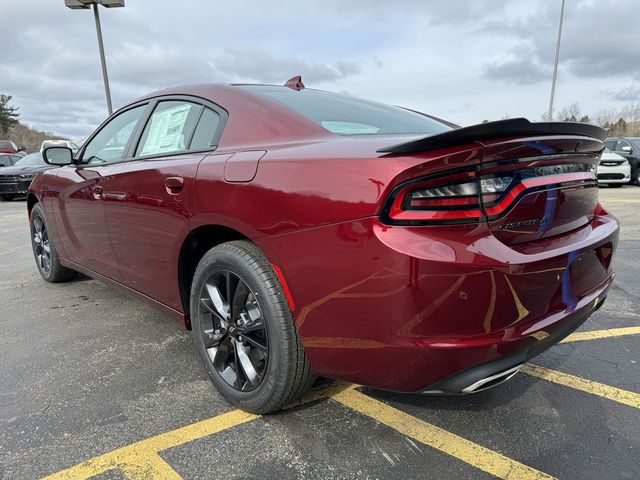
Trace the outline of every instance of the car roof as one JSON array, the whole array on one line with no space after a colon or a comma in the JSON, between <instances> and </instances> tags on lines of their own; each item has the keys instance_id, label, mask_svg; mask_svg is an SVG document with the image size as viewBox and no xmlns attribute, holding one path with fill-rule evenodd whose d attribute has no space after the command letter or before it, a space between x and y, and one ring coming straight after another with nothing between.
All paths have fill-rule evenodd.
<instances>
[{"instance_id":1,"label":"car roof","mask_svg":"<svg viewBox=\"0 0 640 480\"><path fill-rule=\"evenodd\" d=\"M333 138L337 136L297 112L274 100L243 88L241 84L196 84L172 87L153 92L138 99L126 106L146 100L164 96L179 95L198 97L214 103L227 111L229 115L217 150L257 147L317 138ZM284 89L290 87L262 84L271 88L275 87Z\"/></svg>"}]
</instances>

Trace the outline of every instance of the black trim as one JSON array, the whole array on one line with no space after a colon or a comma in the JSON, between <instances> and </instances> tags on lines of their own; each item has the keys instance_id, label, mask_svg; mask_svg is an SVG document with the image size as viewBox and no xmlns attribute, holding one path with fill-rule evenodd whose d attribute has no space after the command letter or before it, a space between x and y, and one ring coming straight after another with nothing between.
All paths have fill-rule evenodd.
<instances>
[{"instance_id":1,"label":"black trim","mask_svg":"<svg viewBox=\"0 0 640 480\"><path fill-rule=\"evenodd\" d=\"M499 166L522 163L527 163L541 161L548 163L557 160L564 160L583 159L588 158L592 160L591 165L598 165L600 158L600 154L596 154L580 152L573 152L571 153L563 153L547 155L525 156L526 157L511 158L482 163L482 168L485 169L493 168Z\"/></svg>"},{"instance_id":2,"label":"black trim","mask_svg":"<svg viewBox=\"0 0 640 480\"><path fill-rule=\"evenodd\" d=\"M479 141L496 139L506 137L556 135L572 135L596 138L602 141L607 137L607 130L597 126L583 123L555 122L539 122L533 123L524 118L510 119L484 123L457 129L378 149L377 153L400 154L413 153L473 143Z\"/></svg>"},{"instance_id":3,"label":"black trim","mask_svg":"<svg viewBox=\"0 0 640 480\"><path fill-rule=\"evenodd\" d=\"M453 375L437 383L422 389L418 393L427 392L431 394L457 395L465 393L461 391L482 379L501 373L524 363L530 360L556 344L580 327L593 313L599 309L606 300L606 296L596 306L589 309L554 332L543 340L538 341L529 347L498 359L475 366Z\"/></svg>"},{"instance_id":4,"label":"black trim","mask_svg":"<svg viewBox=\"0 0 640 480\"><path fill-rule=\"evenodd\" d=\"M168 94L144 99L121 108L106 119L91 135L84 143L82 148L74 159L77 168L96 167L111 165L138 160L159 159L166 157L173 157L177 155L212 152L216 150L229 117L228 111L221 106L205 98L193 95ZM210 148L194 150L185 150L177 152L170 152L160 155L134 156L137 147L145 127L157 104L162 101L171 101L173 100L189 102L213 110L220 118L216 131L213 135ZM119 160L102 164L92 164L81 163L86 147L101 130L114 118L124 112L143 105L147 105L147 109L143 113L125 147L123 158ZM192 132L197 128L197 121ZM202 109L200 116L204 110Z\"/></svg>"}]
</instances>

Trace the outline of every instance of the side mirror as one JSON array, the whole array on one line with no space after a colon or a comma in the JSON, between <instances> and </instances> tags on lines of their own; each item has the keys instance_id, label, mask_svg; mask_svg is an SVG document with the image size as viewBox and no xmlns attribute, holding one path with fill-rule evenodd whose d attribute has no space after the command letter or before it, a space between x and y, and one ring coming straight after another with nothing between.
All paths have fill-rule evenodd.
<instances>
[{"instance_id":1,"label":"side mirror","mask_svg":"<svg viewBox=\"0 0 640 480\"><path fill-rule=\"evenodd\" d=\"M628 146L625 146L621 147L621 151L626 153L631 154L633 151L631 147L627 145Z\"/></svg>"},{"instance_id":2,"label":"side mirror","mask_svg":"<svg viewBox=\"0 0 640 480\"><path fill-rule=\"evenodd\" d=\"M67 147L50 147L45 149L42 153L44 161L49 164L59 166L65 165L69 165L73 163L73 153L71 149Z\"/></svg>"}]
</instances>

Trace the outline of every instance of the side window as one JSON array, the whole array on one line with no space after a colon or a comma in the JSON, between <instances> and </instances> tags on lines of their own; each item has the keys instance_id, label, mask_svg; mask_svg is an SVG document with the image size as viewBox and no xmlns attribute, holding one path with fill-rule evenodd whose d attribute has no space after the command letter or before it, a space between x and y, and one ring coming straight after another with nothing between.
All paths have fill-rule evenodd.
<instances>
[{"instance_id":1,"label":"side window","mask_svg":"<svg viewBox=\"0 0 640 480\"><path fill-rule=\"evenodd\" d=\"M623 151L623 147L626 147L631 148L631 146L627 141L623 140L619 140L617 146L616 151Z\"/></svg>"},{"instance_id":2,"label":"side window","mask_svg":"<svg viewBox=\"0 0 640 480\"><path fill-rule=\"evenodd\" d=\"M209 108L205 108L196 128L190 147L191 150L205 150L215 146L212 143L220 121L220 118L218 114Z\"/></svg>"},{"instance_id":3,"label":"side window","mask_svg":"<svg viewBox=\"0 0 640 480\"><path fill-rule=\"evenodd\" d=\"M181 101L164 101L159 102L146 125L136 151L136 156L155 155L186 151L197 120L203 107L192 103Z\"/></svg>"},{"instance_id":4,"label":"side window","mask_svg":"<svg viewBox=\"0 0 640 480\"><path fill-rule=\"evenodd\" d=\"M82 163L89 164L102 164L114 162L122 159L128 142L135 129L135 128L147 105L142 105L126 111L116 117L106 124L94 138L87 144L83 154Z\"/></svg>"}]
</instances>

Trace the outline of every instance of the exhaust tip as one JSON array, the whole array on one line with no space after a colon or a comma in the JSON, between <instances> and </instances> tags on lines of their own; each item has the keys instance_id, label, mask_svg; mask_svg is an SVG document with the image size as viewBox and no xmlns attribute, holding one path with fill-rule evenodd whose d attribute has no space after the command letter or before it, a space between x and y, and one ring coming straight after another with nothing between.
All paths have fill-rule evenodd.
<instances>
[{"instance_id":1,"label":"exhaust tip","mask_svg":"<svg viewBox=\"0 0 640 480\"><path fill-rule=\"evenodd\" d=\"M473 393L488 389L504 382L513 377L522 368L522 363L516 366L501 372L481 379L462 389L461 393Z\"/></svg>"}]
</instances>

